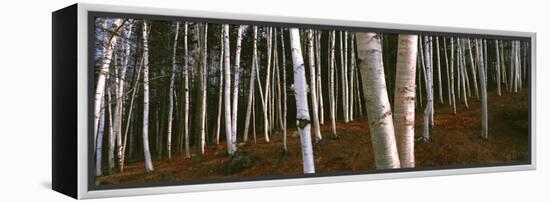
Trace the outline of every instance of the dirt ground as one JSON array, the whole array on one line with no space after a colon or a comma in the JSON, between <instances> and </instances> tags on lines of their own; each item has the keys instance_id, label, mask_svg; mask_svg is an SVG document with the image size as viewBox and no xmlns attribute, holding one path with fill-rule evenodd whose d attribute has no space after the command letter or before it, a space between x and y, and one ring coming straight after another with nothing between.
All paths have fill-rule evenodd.
<instances>
[{"instance_id":1,"label":"dirt ground","mask_svg":"<svg viewBox=\"0 0 550 202\"><path fill-rule=\"evenodd\" d=\"M527 89L523 89L521 93L511 94L504 92L499 98L494 91L489 93L489 140L484 140L479 137L481 129L481 106L474 96L468 99L470 108L466 109L462 102L458 102L456 115L452 114L450 107L446 104L440 104L436 96L434 121L435 126L431 131L432 138L428 143L415 142L415 149L416 168L426 168L442 166L472 166L491 163L510 163L528 160L528 98ZM151 174L146 174L143 162L128 163L124 172L96 178L96 184L128 184L154 182L199 180L212 179L237 179L241 177L298 175L302 173L302 162L300 140L294 129L288 129L288 153L283 153L282 133L277 133L270 136L271 143L264 143L264 139L258 134L257 143L239 144L238 152L236 156L232 158L226 155L225 142L218 145L208 145L201 163L196 162L195 158L186 159L184 154L174 154L171 163L164 160L157 160L153 162L155 171ZM373 154L366 116L346 124L342 121L337 122L337 131L340 138L331 138L330 125L327 121L321 128L324 140L314 146L314 154L316 173L330 173L342 171L370 171L375 170ZM422 132L422 112L418 110L416 116L416 136L420 136Z\"/></svg>"}]
</instances>

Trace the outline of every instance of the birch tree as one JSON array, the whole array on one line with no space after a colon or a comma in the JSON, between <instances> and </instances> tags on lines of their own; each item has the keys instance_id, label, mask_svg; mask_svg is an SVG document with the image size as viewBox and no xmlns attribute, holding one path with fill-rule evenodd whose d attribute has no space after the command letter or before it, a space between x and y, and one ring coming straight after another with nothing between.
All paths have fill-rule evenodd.
<instances>
[{"instance_id":1,"label":"birch tree","mask_svg":"<svg viewBox=\"0 0 550 202\"><path fill-rule=\"evenodd\" d=\"M300 41L299 29L294 28L289 28L294 75L294 82L293 89L295 93L297 114L296 121L297 119L297 124L300 135L300 139L302 150L303 167L304 173L315 173L314 161L310 130L310 122L306 83L305 68L302 56Z\"/></svg>"},{"instance_id":2,"label":"birch tree","mask_svg":"<svg viewBox=\"0 0 550 202\"><path fill-rule=\"evenodd\" d=\"M231 99L230 92L231 88L230 71L230 58L229 29L229 25L224 23L223 27L224 37L223 36L224 44L224 77L226 78L224 81L225 85L224 86L224 115L226 139L227 147L227 151L229 155L233 155L231 143L231 105L230 106Z\"/></svg>"},{"instance_id":3,"label":"birch tree","mask_svg":"<svg viewBox=\"0 0 550 202\"><path fill-rule=\"evenodd\" d=\"M109 38L106 37L103 46L103 52L101 64L99 71L96 87L94 102L94 139L97 139L97 134L98 126L101 110L101 102L104 97L106 78L109 73L109 69L111 62L112 57L114 48L116 46L118 35L118 31L122 25L123 21L122 19L115 19L112 24L113 31Z\"/></svg>"},{"instance_id":4,"label":"birch tree","mask_svg":"<svg viewBox=\"0 0 550 202\"><path fill-rule=\"evenodd\" d=\"M141 73L143 66L144 59L143 54L140 62L137 72L136 72L133 86L132 95L130 102L130 104L127 117L127 121L125 129L123 148L122 152L122 156L120 160L120 171L122 172L124 169L126 150L127 147L128 133L130 126L132 116L133 108L136 96L137 93L139 89L139 85L138 84L140 79Z\"/></svg>"},{"instance_id":5,"label":"birch tree","mask_svg":"<svg viewBox=\"0 0 550 202\"><path fill-rule=\"evenodd\" d=\"M310 72L310 85L309 87L311 95L311 99L313 116L313 124L315 133L316 141L318 142L322 140L322 137L320 131L320 127L318 117L318 111L316 91L316 70L314 54L313 41L314 40L313 35L313 30L309 29L308 31L307 29L307 44L309 60Z\"/></svg>"},{"instance_id":6,"label":"birch tree","mask_svg":"<svg viewBox=\"0 0 550 202\"><path fill-rule=\"evenodd\" d=\"M171 139L172 133L173 111L174 100L173 96L174 92L175 74L177 65L176 64L176 53L179 30L179 27L180 23L176 22L174 41L172 51L172 71L170 79L169 94L169 109L168 114L167 135L167 147L166 145L167 151L167 158L169 162L171 159Z\"/></svg>"},{"instance_id":7,"label":"birch tree","mask_svg":"<svg viewBox=\"0 0 550 202\"><path fill-rule=\"evenodd\" d=\"M337 137L336 129L336 125L335 121L336 117L335 104L336 106L335 99L335 71L334 67L335 49L335 31L331 31L330 36L329 42L330 44L330 59L329 61L330 65L329 86L329 99L330 115L332 127L332 132L334 137Z\"/></svg>"},{"instance_id":8,"label":"birch tree","mask_svg":"<svg viewBox=\"0 0 550 202\"><path fill-rule=\"evenodd\" d=\"M443 104L443 95L442 88L441 71L440 54L439 37L437 36L435 37L436 57L436 62L438 77L438 85L439 99L441 104Z\"/></svg>"},{"instance_id":9,"label":"birch tree","mask_svg":"<svg viewBox=\"0 0 550 202\"><path fill-rule=\"evenodd\" d=\"M188 24L186 21L184 24L184 65L183 69L184 83L184 121L185 143L185 154L187 158L191 158L190 152L189 131L189 76L189 70L188 66L189 62L188 53Z\"/></svg>"},{"instance_id":10,"label":"birch tree","mask_svg":"<svg viewBox=\"0 0 550 202\"><path fill-rule=\"evenodd\" d=\"M231 132L231 153L232 153L236 152L237 148L237 143L236 145L237 139L237 120L238 110L239 84L240 64L241 42L242 38L242 34L244 27L243 25L240 25L237 32L236 50L235 55L234 77L233 90L233 104L232 109Z\"/></svg>"},{"instance_id":11,"label":"birch tree","mask_svg":"<svg viewBox=\"0 0 550 202\"><path fill-rule=\"evenodd\" d=\"M483 54L482 49L480 46L482 42L482 39L477 39L476 42L476 46L480 65L478 69L480 84L481 88L481 92L482 114L482 126L481 137L484 139L488 139L488 121L487 100L487 90L485 76L485 66Z\"/></svg>"},{"instance_id":12,"label":"birch tree","mask_svg":"<svg viewBox=\"0 0 550 202\"><path fill-rule=\"evenodd\" d=\"M351 41L350 44L351 49L350 51L351 56L350 61L351 59L350 66L350 72L349 91L349 101L349 109L350 107L349 113L349 117L352 122L354 120L354 116L355 94L356 96L355 89L355 79L356 61L354 45L354 34L350 34Z\"/></svg>"},{"instance_id":13,"label":"birch tree","mask_svg":"<svg viewBox=\"0 0 550 202\"><path fill-rule=\"evenodd\" d=\"M495 40L495 45L496 63L496 74L497 92L498 96L501 96L501 73L500 68L501 70L500 59L499 44L499 40Z\"/></svg>"},{"instance_id":14,"label":"birch tree","mask_svg":"<svg viewBox=\"0 0 550 202\"><path fill-rule=\"evenodd\" d=\"M411 168L415 166L414 149L414 136L416 84L415 85L416 74L418 35L406 35L400 34L398 37L398 48L396 70L396 78L394 102L394 108L395 112L394 117L395 129L395 133L397 144L397 148L401 167L407 168Z\"/></svg>"},{"instance_id":15,"label":"birch tree","mask_svg":"<svg viewBox=\"0 0 550 202\"><path fill-rule=\"evenodd\" d=\"M133 24L132 20L127 26L123 33L124 33L125 42L124 45L124 57L122 61L122 65L120 69L119 77L117 77L117 86L118 88L116 92L117 99L116 102L116 109L115 114L116 120L116 124L117 146L118 150L117 151L117 156L118 160L119 170L121 172L123 168L123 164L124 146L122 141L126 141L126 135L124 136L124 140L122 139L123 109L124 89L126 78L126 72L128 68L128 65L131 51L131 47L130 40L132 32Z\"/></svg>"},{"instance_id":16,"label":"birch tree","mask_svg":"<svg viewBox=\"0 0 550 202\"><path fill-rule=\"evenodd\" d=\"M389 101L385 82L384 69L382 59L382 52L380 40L380 35L375 33L356 33L357 50L360 61L361 74L363 83L363 88L365 100L365 105L367 109L367 115L369 118L369 127L374 153L376 169L383 169L400 168L400 163L396 143L393 122L392 113Z\"/></svg>"},{"instance_id":17,"label":"birch tree","mask_svg":"<svg viewBox=\"0 0 550 202\"><path fill-rule=\"evenodd\" d=\"M283 124L282 128L283 132L283 148L285 152L288 151L287 144L287 130L286 132L287 126L287 83L286 79L287 75L286 70L286 61L284 33L284 28L281 28L281 35L280 33L281 39L282 58L283 86L283 118ZM253 52L256 53L256 51Z\"/></svg>"},{"instance_id":18,"label":"birch tree","mask_svg":"<svg viewBox=\"0 0 550 202\"><path fill-rule=\"evenodd\" d=\"M474 64L473 53L470 41L470 39L466 39L467 44L470 58L471 69L474 87L475 94L477 99L479 100L479 93L475 69L476 71L476 67ZM477 44L476 47L477 49ZM480 65L479 63L478 66Z\"/></svg>"},{"instance_id":19,"label":"birch tree","mask_svg":"<svg viewBox=\"0 0 550 202\"><path fill-rule=\"evenodd\" d=\"M252 56L251 71L250 75L249 84L247 107L245 119L245 125L244 130L243 141L246 142L248 141L248 133L250 122L250 118L251 112L253 109L252 107L253 105L255 85L255 81L256 67L255 69L256 60L257 42L257 26L253 26L253 49Z\"/></svg>"},{"instance_id":20,"label":"birch tree","mask_svg":"<svg viewBox=\"0 0 550 202\"><path fill-rule=\"evenodd\" d=\"M200 37L202 37L200 41L200 52L201 50L200 59L200 69L199 74L202 76L201 81L201 89L197 92L201 93L201 102L200 108L201 112L200 117L201 115L200 130L200 150L201 154L205 154L206 136L206 109L207 111L206 105L207 93L206 95L207 87L206 71L207 65L207 55L208 51L207 46L207 42L208 24L204 23L201 30Z\"/></svg>"},{"instance_id":21,"label":"birch tree","mask_svg":"<svg viewBox=\"0 0 550 202\"><path fill-rule=\"evenodd\" d=\"M104 130L105 120L105 108L104 104L105 102L103 98L101 102L101 107L99 123L98 134L96 142L96 165L95 163L96 169L96 176L101 176L102 174L102 147Z\"/></svg>"},{"instance_id":22,"label":"birch tree","mask_svg":"<svg viewBox=\"0 0 550 202\"><path fill-rule=\"evenodd\" d=\"M455 85L454 78L454 64L455 60L454 56L455 51L454 46L454 39L452 36L450 39L450 51L451 49L450 56L450 76L451 92L450 90L452 101L452 108L453 114L456 114L456 103L455 90L454 83Z\"/></svg>"},{"instance_id":23,"label":"birch tree","mask_svg":"<svg viewBox=\"0 0 550 202\"><path fill-rule=\"evenodd\" d=\"M222 110L225 108L222 108L222 104L224 100L224 96L220 96L224 94L224 69L223 65L224 59L224 33L223 24L220 33L220 45L219 66L219 74L220 72L219 81L219 93L218 108L218 112L216 122L216 144L219 144L220 131L221 127L221 118Z\"/></svg>"},{"instance_id":24,"label":"birch tree","mask_svg":"<svg viewBox=\"0 0 550 202\"><path fill-rule=\"evenodd\" d=\"M425 58L425 68L426 75L425 73L426 78L425 81L427 100L426 106L424 112L424 120L423 135L421 139L422 141L426 142L430 140L430 135L429 131L430 125L430 119L432 115L433 105L433 78L431 62L431 57L428 56L423 58ZM430 52L431 42L431 37L425 36L424 37L424 50L425 54Z\"/></svg>"},{"instance_id":25,"label":"birch tree","mask_svg":"<svg viewBox=\"0 0 550 202\"><path fill-rule=\"evenodd\" d=\"M321 71L322 67L321 62L321 38L322 32L320 31L315 31L315 37L316 41L315 42L316 56L317 72L316 70L317 76L317 87L318 95L317 93L319 108L319 121L322 126L324 123L324 109L322 85ZM283 79L286 81L284 77L286 77L286 73L285 72ZM284 62L284 53L283 55L283 64ZM286 92L285 94L285 103L286 101ZM284 45L283 47L283 54L284 52ZM285 115L286 113L286 108L285 110ZM286 83L283 84L286 86Z\"/></svg>"},{"instance_id":26,"label":"birch tree","mask_svg":"<svg viewBox=\"0 0 550 202\"><path fill-rule=\"evenodd\" d=\"M349 105L348 94L348 76L347 67L347 44L348 46L347 37L347 31L341 31L340 33L341 63L342 63L341 68L342 69L341 73L342 81L341 79L342 87L342 102L344 118L344 122L347 123L349 122L349 110L348 103ZM344 35L343 40L343 41L342 41L342 35ZM342 46L342 42L343 42L343 46Z\"/></svg>"},{"instance_id":27,"label":"birch tree","mask_svg":"<svg viewBox=\"0 0 550 202\"><path fill-rule=\"evenodd\" d=\"M144 57L143 62L144 69L143 70L143 86L144 90L143 95L144 99L143 116L143 141L145 165L147 173L152 173L154 171L149 148L148 128L149 130L149 55L148 50L149 52L148 45L148 23L144 19L143 24L143 47L144 51L143 56Z\"/></svg>"},{"instance_id":28,"label":"birch tree","mask_svg":"<svg viewBox=\"0 0 550 202\"><path fill-rule=\"evenodd\" d=\"M270 27L268 28L267 45L267 55L266 76L266 80L264 89L265 91L265 95L262 102L264 110L263 109L264 115L264 131L265 141L269 143L269 136L268 132L270 127L270 123L268 117L268 103L270 90L270 77L271 69L272 39L272 28Z\"/></svg>"}]
</instances>

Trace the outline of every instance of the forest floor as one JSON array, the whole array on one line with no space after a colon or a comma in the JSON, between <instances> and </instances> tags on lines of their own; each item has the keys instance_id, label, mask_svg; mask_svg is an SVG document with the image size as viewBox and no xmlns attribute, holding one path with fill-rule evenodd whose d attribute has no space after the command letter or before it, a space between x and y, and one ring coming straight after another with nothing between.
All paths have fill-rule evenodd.
<instances>
[{"instance_id":1,"label":"forest floor","mask_svg":"<svg viewBox=\"0 0 550 202\"><path fill-rule=\"evenodd\" d=\"M457 115L452 114L451 108L446 104L439 104L438 96L434 101L436 111L434 117L435 127L431 129L431 139L428 143L415 142L415 149L416 168L432 168L454 166L473 166L490 164L519 162L528 160L528 89L524 89L518 94L503 93L500 97L494 92L490 92L488 101L489 117L489 140L480 139L481 123L481 103L472 96L469 100L470 109L466 109L462 103L457 100ZM129 184L174 181L184 181L200 182L200 180L225 179L238 179L243 177L272 176L295 176L303 173L300 140L295 129L288 129L288 152L283 153L282 132L270 135L271 143L265 143L262 135L258 135L257 143L239 144L237 156L233 157L226 155L225 142L215 145L208 145L200 163L195 158L187 159L184 154L174 154L171 162L164 160L154 160L154 173L146 174L143 162L127 163L124 172L96 178L96 184ZM332 138L331 127L327 119L320 129L324 139L314 146L314 154L316 173L367 171L375 170L373 153L366 115L346 124L342 121L337 121L337 131L339 138ZM422 133L422 110L417 110L415 135L419 137Z\"/></svg>"}]
</instances>

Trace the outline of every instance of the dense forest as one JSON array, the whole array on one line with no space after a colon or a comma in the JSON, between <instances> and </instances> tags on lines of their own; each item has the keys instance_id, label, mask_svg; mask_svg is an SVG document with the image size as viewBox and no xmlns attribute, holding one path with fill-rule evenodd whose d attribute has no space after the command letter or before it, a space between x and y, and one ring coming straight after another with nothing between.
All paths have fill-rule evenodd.
<instances>
[{"instance_id":1,"label":"dense forest","mask_svg":"<svg viewBox=\"0 0 550 202\"><path fill-rule=\"evenodd\" d=\"M524 39L473 36L453 34L351 32L344 30L317 30L302 28L223 24L139 19L95 18L94 147L96 184L111 184L250 176L269 176L308 173L443 166L467 166L495 163L509 163L527 159L530 43Z\"/></svg>"}]
</instances>

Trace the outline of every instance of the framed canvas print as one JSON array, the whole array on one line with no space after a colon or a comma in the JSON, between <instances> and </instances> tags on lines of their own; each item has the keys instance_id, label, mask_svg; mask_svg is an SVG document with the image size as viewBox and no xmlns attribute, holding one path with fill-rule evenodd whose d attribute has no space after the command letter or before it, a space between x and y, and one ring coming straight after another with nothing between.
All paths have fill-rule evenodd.
<instances>
[{"instance_id":1,"label":"framed canvas print","mask_svg":"<svg viewBox=\"0 0 550 202\"><path fill-rule=\"evenodd\" d=\"M53 189L77 199L91 198L335 182L510 171L535 169L535 57L536 33L302 18L89 4L75 4L52 13L53 51L52 59L53 91Z\"/></svg>"}]
</instances>

